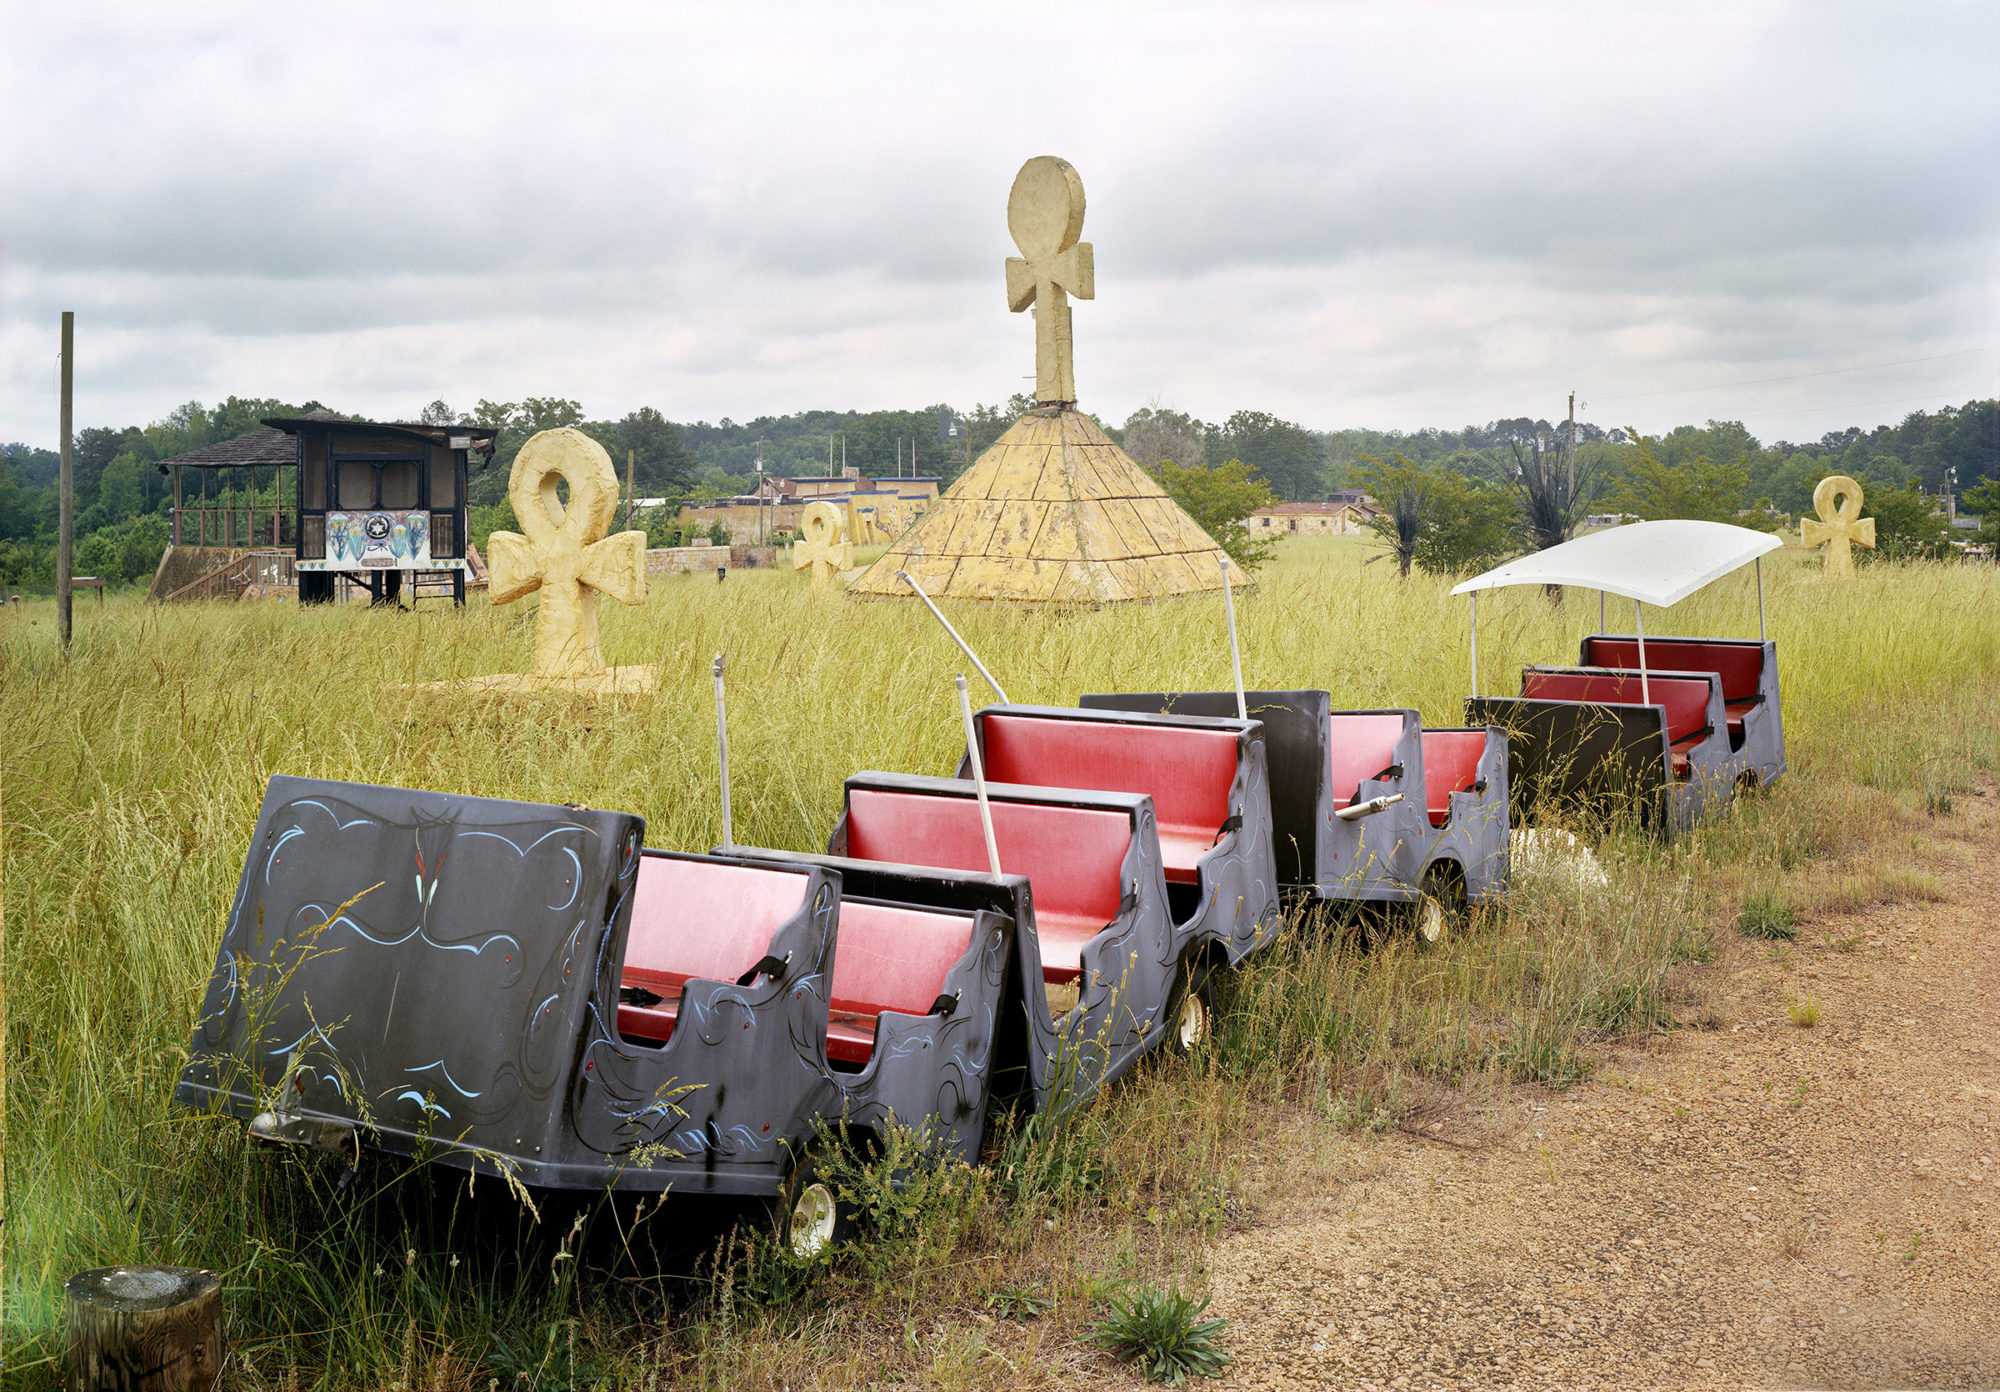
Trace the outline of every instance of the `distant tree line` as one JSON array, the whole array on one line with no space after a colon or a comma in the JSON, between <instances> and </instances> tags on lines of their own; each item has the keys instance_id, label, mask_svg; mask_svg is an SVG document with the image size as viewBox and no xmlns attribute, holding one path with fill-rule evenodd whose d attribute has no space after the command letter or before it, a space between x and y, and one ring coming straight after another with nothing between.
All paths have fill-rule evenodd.
<instances>
[{"instance_id":1,"label":"distant tree line","mask_svg":"<svg viewBox=\"0 0 2000 1392\"><path fill-rule=\"evenodd\" d=\"M1257 554L1239 523L1261 500L1315 500L1345 486L1368 489L1398 518L1391 547L1403 567L1463 569L1549 541L1549 509L1579 517L1587 510L1735 519L1746 510L1777 523L1809 510L1813 485L1832 472L1864 480L1870 514L1895 538L1889 554L1943 554L1933 501L1954 478L1965 507L1993 525L1995 480L2000 478L2000 407L1991 399L1909 415L1897 425L1830 432L1814 442L1761 444L1739 421L1681 426L1655 437L1578 422L1572 448L1566 422L1522 417L1449 431L1318 430L1259 411L1242 410L1215 424L1155 403L1132 413L1122 425L1098 423L1140 463L1168 481L1170 490L1248 565ZM845 465L873 478L912 472L951 482L1034 402L1019 394L1002 404L861 412L822 410L736 421L676 423L651 406L613 420L588 420L579 402L555 396L479 402L467 413L435 400L420 415L427 424L483 424L500 432L495 460L471 478L473 538L514 522L504 494L514 454L537 430L574 425L600 442L638 495L667 502L637 523L668 532L679 502L736 495L754 488L759 453L769 474L811 477ZM232 396L211 409L193 401L148 426L84 428L75 439L77 573L138 582L150 577L167 542L171 484L156 463L255 430L263 417L302 414L322 405ZM0 445L0 585L45 589L53 583L56 522L56 451L17 443ZM283 502L267 474L254 501L247 478L220 471L209 484L265 506ZM1421 508L1395 505L1421 492ZM1575 497L1556 497L1573 477Z\"/></svg>"},{"instance_id":2,"label":"distant tree line","mask_svg":"<svg viewBox=\"0 0 2000 1392\"><path fill-rule=\"evenodd\" d=\"M1631 429L1604 431L1578 423L1573 448L1566 422L1504 421L1454 437L1428 432L1370 440L1392 445L1382 457L1358 450L1344 467L1348 479L1377 497L1384 510L1371 524L1403 571L1466 572L1568 539L1589 514L1723 521L1762 528L1786 527L1811 510L1813 488L1828 474L1848 474L1864 484L1864 516L1877 518L1878 547L1868 559L1946 558L1953 550L1942 494L1955 489L1961 510L1982 519L1976 541L2000 542L2000 407L1988 400L1909 416L1898 426L1830 432L1814 445L1761 445L1738 421L1683 426L1651 438Z\"/></svg>"}]
</instances>

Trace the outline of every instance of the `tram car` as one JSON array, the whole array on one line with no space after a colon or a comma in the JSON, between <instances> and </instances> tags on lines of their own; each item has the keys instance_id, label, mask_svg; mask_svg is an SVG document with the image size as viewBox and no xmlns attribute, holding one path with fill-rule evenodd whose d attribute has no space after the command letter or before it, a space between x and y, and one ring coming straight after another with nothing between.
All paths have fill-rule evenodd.
<instances>
[{"instance_id":1,"label":"tram car","mask_svg":"<svg viewBox=\"0 0 2000 1392\"><path fill-rule=\"evenodd\" d=\"M1590 534L1503 565L1454 588L1472 599L1472 694L1465 703L1468 720L1489 722L1507 729L1516 821L1555 815L1613 819L1629 815L1668 834L1684 832L1737 795L1773 784L1786 770L1775 643L1766 634L1760 557L1782 544L1774 535L1720 523L1668 520L1633 524ZM1600 592L1599 631L1583 638L1578 666L1524 666L1517 696L1487 696L1478 691L1477 604L1481 592L1519 585L1587 587ZM1668 607L1747 564L1756 567L1759 638L1754 640L1646 635L1644 606ZM1617 595L1633 602L1633 633L1605 632L1604 595Z\"/></svg>"}]
</instances>

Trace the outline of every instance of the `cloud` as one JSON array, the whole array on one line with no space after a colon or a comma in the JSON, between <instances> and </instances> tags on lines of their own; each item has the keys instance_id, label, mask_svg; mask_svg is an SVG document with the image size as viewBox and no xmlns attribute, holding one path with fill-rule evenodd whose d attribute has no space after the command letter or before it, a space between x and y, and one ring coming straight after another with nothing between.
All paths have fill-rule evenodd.
<instances>
[{"instance_id":1,"label":"cloud","mask_svg":"<svg viewBox=\"0 0 2000 1392\"><path fill-rule=\"evenodd\" d=\"M0 148L0 437L48 441L56 311L78 309L80 421L147 421L189 398L271 394L399 415L430 401L564 394L607 416L650 402L676 417L717 419L806 408L1005 400L1032 368L1030 329L1001 305L1005 189L1026 154L1062 152L1085 176L1101 298L1075 310L1085 404L1115 419L1157 394L1206 415L1265 408L1320 427L1446 425L1555 408L1566 390L1631 402L1645 429L1718 414L1797 439L1927 390L1948 401L1992 391L2000 299L2000 193L1984 174L2000 153L2000 17L1986 5L1912 11L1787 4L1626 8L1415 6L913 7L354 6L310 16L239 6L48 8L16 15L0 78L33 125ZM1682 393L1681 388L1893 362L1908 368L1810 378L1784 389Z\"/></svg>"}]
</instances>

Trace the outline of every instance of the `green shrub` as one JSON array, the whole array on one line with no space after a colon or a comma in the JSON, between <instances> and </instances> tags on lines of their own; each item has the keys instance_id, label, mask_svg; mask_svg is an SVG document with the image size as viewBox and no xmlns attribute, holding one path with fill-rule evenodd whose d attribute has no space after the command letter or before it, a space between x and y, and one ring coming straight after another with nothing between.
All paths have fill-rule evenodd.
<instances>
[{"instance_id":1,"label":"green shrub","mask_svg":"<svg viewBox=\"0 0 2000 1392\"><path fill-rule=\"evenodd\" d=\"M952 1156L930 1128L916 1129L892 1123L876 1132L876 1143L865 1150L825 1144L822 1172L843 1205L850 1207L861 1236L848 1253L862 1268L878 1277L914 1265L947 1259L976 1222L987 1195L988 1173Z\"/></svg>"}]
</instances>

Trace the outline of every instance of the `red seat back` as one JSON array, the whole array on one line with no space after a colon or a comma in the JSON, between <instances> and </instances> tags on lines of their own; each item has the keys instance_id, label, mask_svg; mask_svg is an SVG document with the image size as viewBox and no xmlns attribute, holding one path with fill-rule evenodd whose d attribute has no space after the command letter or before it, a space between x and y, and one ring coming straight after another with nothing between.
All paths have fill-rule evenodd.
<instances>
[{"instance_id":1,"label":"red seat back","mask_svg":"<svg viewBox=\"0 0 2000 1392\"><path fill-rule=\"evenodd\" d=\"M1450 816L1450 793L1469 789L1478 778L1478 764L1487 744L1485 730L1426 730L1421 735L1424 759L1427 813L1433 826L1443 826Z\"/></svg>"},{"instance_id":2,"label":"red seat back","mask_svg":"<svg viewBox=\"0 0 2000 1392\"><path fill-rule=\"evenodd\" d=\"M839 909L838 934L830 1001L833 1010L871 1016L887 1011L924 1015L941 994L947 973L971 944L972 919L967 915L844 899Z\"/></svg>"},{"instance_id":3,"label":"red seat back","mask_svg":"<svg viewBox=\"0 0 2000 1392\"><path fill-rule=\"evenodd\" d=\"M734 981L766 955L776 931L804 906L809 877L797 872L648 855L641 857L623 973L623 984L644 986L662 994L674 994L690 978Z\"/></svg>"},{"instance_id":4,"label":"red seat back","mask_svg":"<svg viewBox=\"0 0 2000 1392\"><path fill-rule=\"evenodd\" d=\"M1330 718L1329 745L1330 775L1329 786L1335 808L1345 807L1353 800L1360 782L1380 773L1394 762L1395 747L1404 730L1404 715L1394 712L1381 714L1333 714Z\"/></svg>"},{"instance_id":5,"label":"red seat back","mask_svg":"<svg viewBox=\"0 0 2000 1392\"><path fill-rule=\"evenodd\" d=\"M1238 738L1232 732L1163 725L1074 720L1057 717L990 713L981 717L986 776L995 782L1151 794L1169 880L1194 883L1196 861L1215 841L1220 828L1229 815L1229 799L1238 765Z\"/></svg>"},{"instance_id":6,"label":"red seat back","mask_svg":"<svg viewBox=\"0 0 2000 1392\"><path fill-rule=\"evenodd\" d=\"M1690 638L1648 638L1646 645L1647 669L1717 673L1721 678L1725 701L1752 701L1760 695L1763 666L1762 644L1714 642ZM1636 670L1639 666L1639 646L1636 639L1595 635L1585 638L1584 661L1589 665Z\"/></svg>"},{"instance_id":7,"label":"red seat back","mask_svg":"<svg viewBox=\"0 0 2000 1392\"><path fill-rule=\"evenodd\" d=\"M1700 732L1708 725L1709 682L1698 678L1653 676L1644 684L1638 672L1547 672L1531 670L1523 672L1521 696L1531 699L1612 704L1645 704L1644 695L1649 689L1650 704L1665 707L1668 741L1675 744Z\"/></svg>"},{"instance_id":8,"label":"red seat back","mask_svg":"<svg viewBox=\"0 0 2000 1392\"><path fill-rule=\"evenodd\" d=\"M1132 836L1131 819L1122 812L995 800L990 803L1002 872L1028 876L1038 919L1060 916L1108 926L1120 910L1123 861ZM978 805L975 799L852 787L848 793L846 854L853 858L985 873L989 868Z\"/></svg>"}]
</instances>

